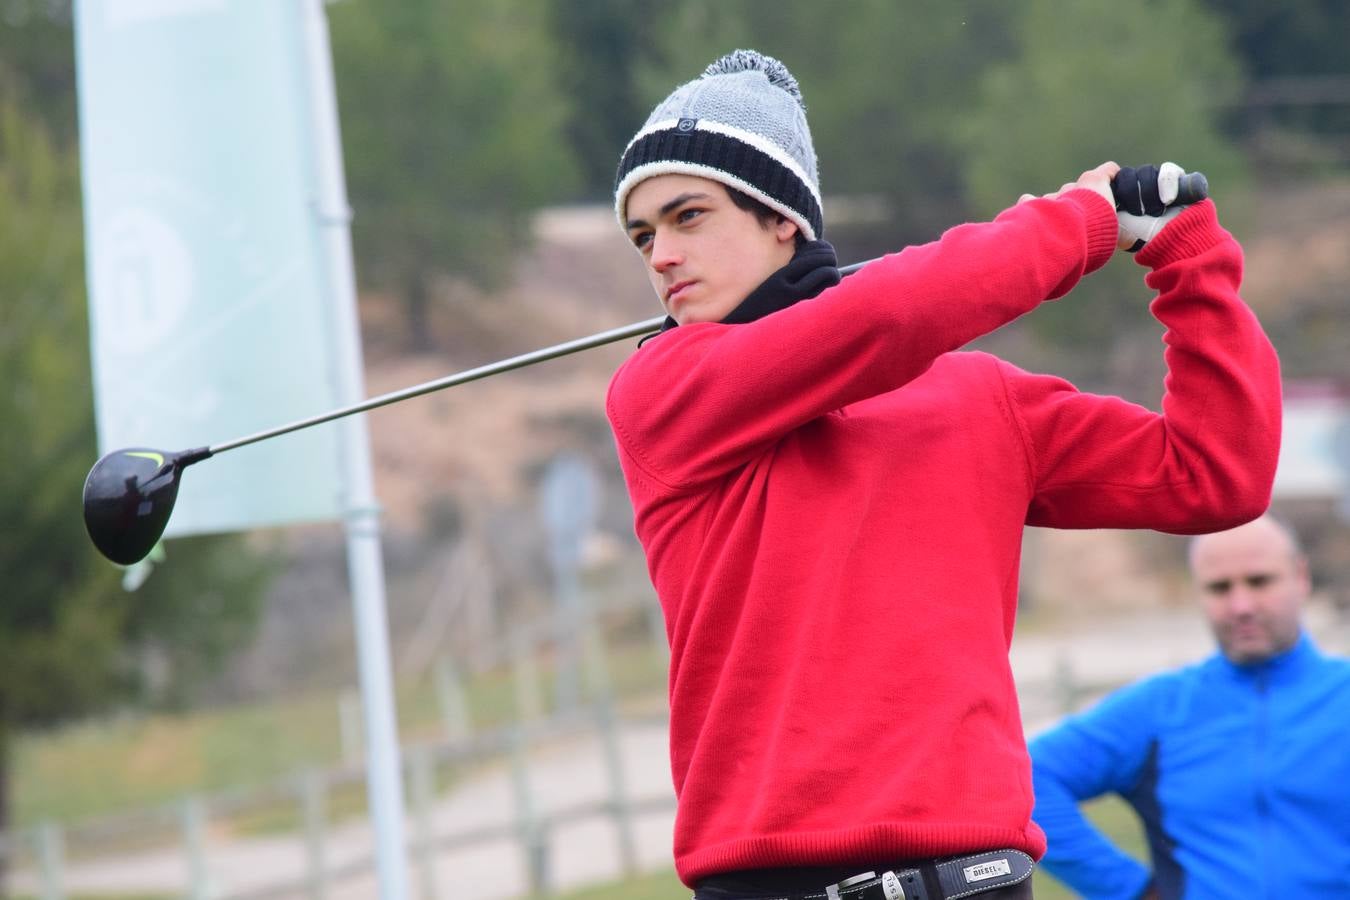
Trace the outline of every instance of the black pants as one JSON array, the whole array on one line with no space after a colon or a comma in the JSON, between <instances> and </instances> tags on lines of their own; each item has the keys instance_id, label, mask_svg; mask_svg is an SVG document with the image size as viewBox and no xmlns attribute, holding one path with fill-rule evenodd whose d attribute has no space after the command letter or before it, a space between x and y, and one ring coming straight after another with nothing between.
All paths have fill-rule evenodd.
<instances>
[{"instance_id":1,"label":"black pants","mask_svg":"<svg viewBox=\"0 0 1350 900\"><path fill-rule=\"evenodd\" d=\"M938 885L930 875L932 860L911 860L881 864L827 867L761 869L721 874L701 881L695 889L693 900L797 900L808 895L820 895L828 885L833 885L862 872L871 871L880 872L916 868L926 870L924 879L930 898L942 898ZM1028 877L1018 884L992 889L970 896L967 900L1033 900L1032 878Z\"/></svg>"},{"instance_id":2,"label":"black pants","mask_svg":"<svg viewBox=\"0 0 1350 900\"><path fill-rule=\"evenodd\" d=\"M969 900L1033 900L1032 885L1031 878L1018 884L1003 888L991 890L974 896ZM727 892L721 889L700 887L695 889L693 900L756 900L770 895L761 894L748 894L737 892ZM786 894L780 891L771 895L782 900L795 900L798 895ZM818 893L824 886L807 889L805 893Z\"/></svg>"}]
</instances>

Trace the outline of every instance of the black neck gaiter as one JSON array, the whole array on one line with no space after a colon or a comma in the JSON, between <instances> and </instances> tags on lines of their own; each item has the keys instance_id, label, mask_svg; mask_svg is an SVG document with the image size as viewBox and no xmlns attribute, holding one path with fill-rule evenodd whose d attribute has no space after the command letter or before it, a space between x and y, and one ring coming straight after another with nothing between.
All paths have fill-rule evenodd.
<instances>
[{"instance_id":1,"label":"black neck gaiter","mask_svg":"<svg viewBox=\"0 0 1350 900\"><path fill-rule=\"evenodd\" d=\"M841 279L834 247L824 240L803 242L788 263L768 277L722 320L722 324L741 324L751 322L793 305L802 300L813 298L826 289L839 283ZM661 333L678 326L673 318L667 317L660 329Z\"/></svg>"}]
</instances>

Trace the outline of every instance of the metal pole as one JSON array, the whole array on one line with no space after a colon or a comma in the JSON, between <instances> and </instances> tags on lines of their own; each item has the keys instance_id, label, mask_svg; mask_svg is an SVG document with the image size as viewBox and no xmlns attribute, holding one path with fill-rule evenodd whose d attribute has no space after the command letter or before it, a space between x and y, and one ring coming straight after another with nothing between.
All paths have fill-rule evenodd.
<instances>
[{"instance_id":1,"label":"metal pole","mask_svg":"<svg viewBox=\"0 0 1350 900\"><path fill-rule=\"evenodd\" d=\"M439 895L436 868L435 832L433 815L436 796L436 759L430 747L423 746L414 753L412 760L412 784L414 813L417 833L415 844L417 863L420 873L421 891L420 900L438 900Z\"/></svg>"},{"instance_id":2,"label":"metal pole","mask_svg":"<svg viewBox=\"0 0 1350 900\"><path fill-rule=\"evenodd\" d=\"M535 645L522 630L513 643L513 665L515 698L518 718L525 726L533 726L542 716L544 711L539 682L539 673L535 658Z\"/></svg>"},{"instance_id":3,"label":"metal pole","mask_svg":"<svg viewBox=\"0 0 1350 900\"><path fill-rule=\"evenodd\" d=\"M206 860L206 811L203 800L198 795L191 795L184 799L180 808L189 883L187 897L191 900L209 900L212 893L209 872Z\"/></svg>"},{"instance_id":4,"label":"metal pole","mask_svg":"<svg viewBox=\"0 0 1350 900\"><path fill-rule=\"evenodd\" d=\"M1067 654L1062 653L1056 658L1054 673L1056 692L1059 696L1061 715L1070 715L1077 710L1079 694L1076 675L1072 661Z\"/></svg>"},{"instance_id":5,"label":"metal pole","mask_svg":"<svg viewBox=\"0 0 1350 900\"><path fill-rule=\"evenodd\" d=\"M64 900L66 895L64 883L65 847L61 826L54 822L45 822L37 828L36 837L41 873L41 890L40 897L44 900Z\"/></svg>"},{"instance_id":6,"label":"metal pole","mask_svg":"<svg viewBox=\"0 0 1350 900\"><path fill-rule=\"evenodd\" d=\"M537 895L548 895L550 881L547 838L544 825L534 805L528 771L528 736L529 722L518 722L510 731L511 779L517 817L516 824L523 855L530 893Z\"/></svg>"},{"instance_id":7,"label":"metal pole","mask_svg":"<svg viewBox=\"0 0 1350 900\"><path fill-rule=\"evenodd\" d=\"M347 493L345 500L348 560L366 737L368 798L374 824L379 895L383 900L405 900L408 896L404 806L386 613L379 515L374 495L368 436L363 418L347 418L341 443ZM349 226L350 212L346 191L330 49L323 0L303 0L305 48L319 185L316 209L334 302L338 395L349 403L364 396L363 365L356 308L356 292Z\"/></svg>"},{"instance_id":8,"label":"metal pole","mask_svg":"<svg viewBox=\"0 0 1350 900\"><path fill-rule=\"evenodd\" d=\"M460 744L472 734L472 728L467 701L456 669L449 659L443 656L436 662L433 672L436 696L441 711L446 737L451 743Z\"/></svg>"},{"instance_id":9,"label":"metal pole","mask_svg":"<svg viewBox=\"0 0 1350 900\"><path fill-rule=\"evenodd\" d=\"M342 761L348 764L354 764L360 761L364 754L364 743L362 735L362 703L358 691L350 689L343 689L338 698L339 735Z\"/></svg>"},{"instance_id":10,"label":"metal pole","mask_svg":"<svg viewBox=\"0 0 1350 900\"><path fill-rule=\"evenodd\" d=\"M637 871L637 846L619 730L602 626L592 616L587 624L585 638L587 667L592 690L609 781L612 807L618 839L622 870L625 877L630 877Z\"/></svg>"},{"instance_id":11,"label":"metal pole","mask_svg":"<svg viewBox=\"0 0 1350 900\"><path fill-rule=\"evenodd\" d=\"M326 900L328 893L328 868L326 847L327 817L327 783L324 774L316 769L303 773L300 781L302 813L308 874L307 879L309 900Z\"/></svg>"},{"instance_id":12,"label":"metal pole","mask_svg":"<svg viewBox=\"0 0 1350 900\"><path fill-rule=\"evenodd\" d=\"M553 620L554 656L554 708L557 714L565 716L575 713L580 703L581 687L579 675L579 663L582 622L581 598L575 571L555 567L555 606Z\"/></svg>"}]
</instances>

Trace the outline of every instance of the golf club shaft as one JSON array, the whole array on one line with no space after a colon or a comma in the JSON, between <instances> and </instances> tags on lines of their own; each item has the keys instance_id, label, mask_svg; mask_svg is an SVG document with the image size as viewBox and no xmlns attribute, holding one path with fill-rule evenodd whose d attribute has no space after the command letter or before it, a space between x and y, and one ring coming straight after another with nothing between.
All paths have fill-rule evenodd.
<instances>
[{"instance_id":1,"label":"golf club shaft","mask_svg":"<svg viewBox=\"0 0 1350 900\"><path fill-rule=\"evenodd\" d=\"M520 368L607 344L657 331L665 319L662 315L619 328L576 339L468 370L376 397L317 416L205 448L199 459L259 441L355 414L424 394ZM1196 202L1208 196L1208 185L1202 173L1182 174L1184 202ZM842 267L840 274L853 274L868 262L861 262Z\"/></svg>"},{"instance_id":2,"label":"golf club shaft","mask_svg":"<svg viewBox=\"0 0 1350 900\"><path fill-rule=\"evenodd\" d=\"M665 317L660 316L540 349L368 399L359 403L250 435L210 446L202 457L214 455L253 443L461 384L623 340L655 332L661 327ZM868 262L859 262L840 268L841 274L850 274L862 268Z\"/></svg>"},{"instance_id":3,"label":"golf club shaft","mask_svg":"<svg viewBox=\"0 0 1350 900\"><path fill-rule=\"evenodd\" d=\"M369 399L360 403L269 430L205 448L197 458L202 458L252 443L457 385L656 331L661 327L664 317L658 317L555 345ZM1185 202L1195 202L1207 196L1207 182L1201 173L1189 173L1182 176ZM841 267L841 274L848 275L867 265L867 261Z\"/></svg>"}]
</instances>

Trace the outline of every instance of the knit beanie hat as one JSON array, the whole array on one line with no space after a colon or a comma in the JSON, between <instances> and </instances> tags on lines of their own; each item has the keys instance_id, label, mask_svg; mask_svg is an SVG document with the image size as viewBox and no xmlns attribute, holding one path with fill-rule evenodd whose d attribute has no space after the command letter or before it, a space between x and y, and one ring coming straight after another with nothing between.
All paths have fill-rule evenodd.
<instances>
[{"instance_id":1,"label":"knit beanie hat","mask_svg":"<svg viewBox=\"0 0 1350 900\"><path fill-rule=\"evenodd\" d=\"M653 176L676 173L703 177L728 185L752 197L796 223L808 241L818 239L824 230L816 158L800 88L788 69L778 60L751 50L735 50L712 63L700 77L679 87L657 106L623 153L616 176L615 207L621 227L626 227L626 201L635 185Z\"/></svg>"}]
</instances>

